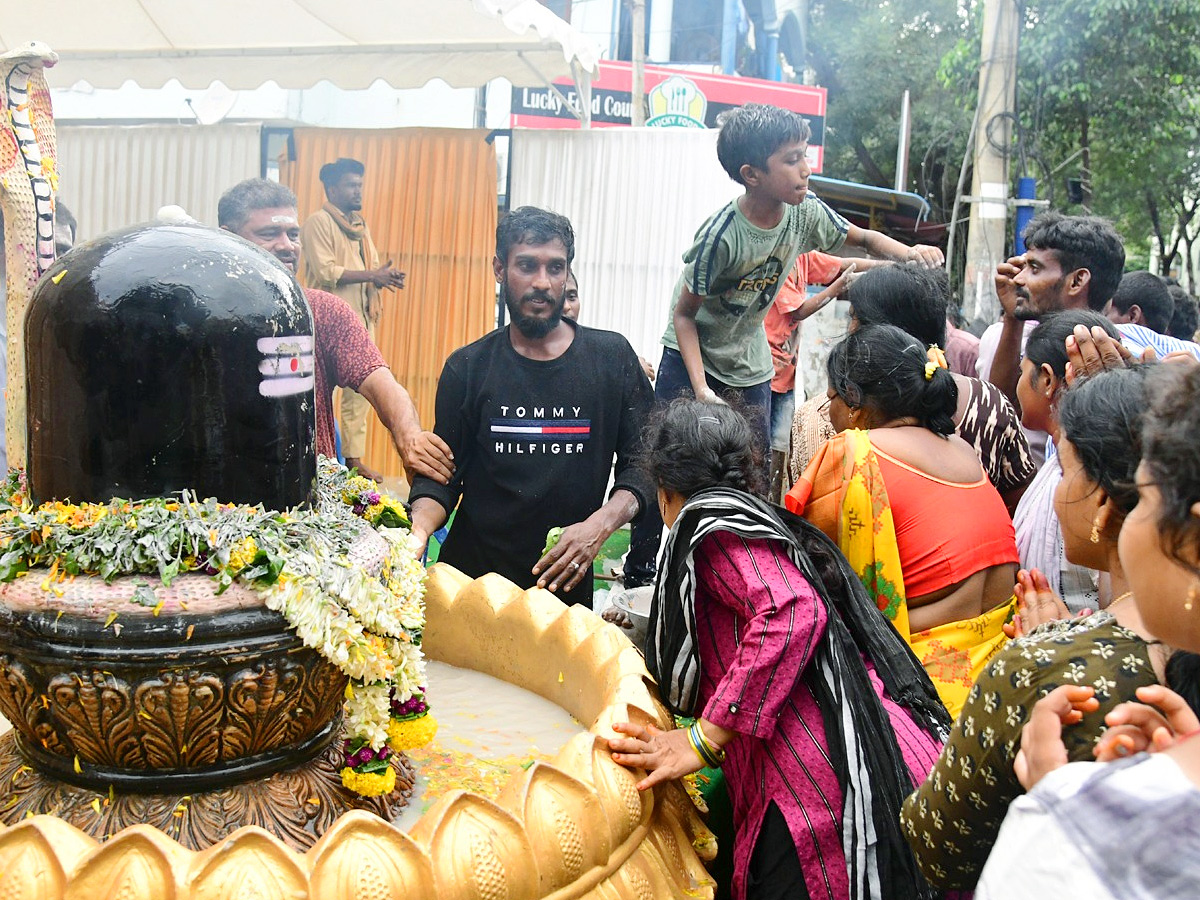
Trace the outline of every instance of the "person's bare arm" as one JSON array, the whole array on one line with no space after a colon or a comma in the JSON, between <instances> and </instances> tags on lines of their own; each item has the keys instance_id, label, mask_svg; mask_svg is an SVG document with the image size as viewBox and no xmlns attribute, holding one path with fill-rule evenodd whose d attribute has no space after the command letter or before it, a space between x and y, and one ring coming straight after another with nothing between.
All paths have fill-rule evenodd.
<instances>
[{"instance_id":1,"label":"person's bare arm","mask_svg":"<svg viewBox=\"0 0 1200 900\"><path fill-rule=\"evenodd\" d=\"M606 540L619 528L633 519L641 508L637 498L630 490L617 489L603 506L585 520L566 527L555 546L538 560L532 570L538 577L538 585L556 592L561 585L563 592L569 592L586 577L591 578L593 561Z\"/></svg>"},{"instance_id":2,"label":"person's bare arm","mask_svg":"<svg viewBox=\"0 0 1200 900\"><path fill-rule=\"evenodd\" d=\"M1014 406L1018 405L1016 389L1020 368L1024 330L1024 323L1013 315L1018 300L1017 287L1013 279L1025 264L1024 257L1013 257L998 265L994 278L995 287L1002 310L1002 328L990 371L987 375L988 380L1002 391Z\"/></svg>"},{"instance_id":3,"label":"person's bare arm","mask_svg":"<svg viewBox=\"0 0 1200 900\"><path fill-rule=\"evenodd\" d=\"M938 268L944 264L944 255L940 249L933 246L920 244L910 247L879 232L850 225L846 238L846 243L863 249L874 256L899 262L911 262L929 268Z\"/></svg>"},{"instance_id":4,"label":"person's bare arm","mask_svg":"<svg viewBox=\"0 0 1200 900\"><path fill-rule=\"evenodd\" d=\"M405 273L395 269L391 259L376 269L364 270L343 270L336 282L336 286L342 286L361 283L371 283L378 289L389 288L404 289Z\"/></svg>"},{"instance_id":5,"label":"person's bare arm","mask_svg":"<svg viewBox=\"0 0 1200 900\"><path fill-rule=\"evenodd\" d=\"M422 548L427 544L430 536L445 524L448 518L447 510L436 500L425 496L414 501L411 511L411 539Z\"/></svg>"},{"instance_id":6,"label":"person's bare arm","mask_svg":"<svg viewBox=\"0 0 1200 900\"><path fill-rule=\"evenodd\" d=\"M857 268L857 260L847 260L847 265L843 267L838 277L821 291L811 297L807 297L791 315L794 322L800 322L815 314L832 300L844 294L852 281Z\"/></svg>"},{"instance_id":7,"label":"person's bare arm","mask_svg":"<svg viewBox=\"0 0 1200 900\"><path fill-rule=\"evenodd\" d=\"M341 286L362 283L371 283L379 288L390 287L403 288L405 275L394 268L390 260L378 269L369 270L348 270L337 263L336 239L334 232L336 227L328 217L323 215L314 215L302 226L300 238L303 258L307 269L315 282L312 286L325 290L333 290Z\"/></svg>"},{"instance_id":8,"label":"person's bare arm","mask_svg":"<svg viewBox=\"0 0 1200 900\"><path fill-rule=\"evenodd\" d=\"M694 321L703 300L683 285L674 308L673 321L677 343L696 398L706 402L723 403L719 396L707 386L703 365L698 332Z\"/></svg>"},{"instance_id":9,"label":"person's bare arm","mask_svg":"<svg viewBox=\"0 0 1200 900\"><path fill-rule=\"evenodd\" d=\"M898 264L895 260L855 257L841 258L841 268L844 272L848 265L853 265L857 273L860 274L871 269L890 266Z\"/></svg>"},{"instance_id":10,"label":"person's bare arm","mask_svg":"<svg viewBox=\"0 0 1200 900\"><path fill-rule=\"evenodd\" d=\"M826 306L831 300L844 297L849 287L861 273L873 268L895 265L895 261L863 258L841 258L838 276L821 291L811 297L806 298L799 307L790 314L794 322L802 322Z\"/></svg>"},{"instance_id":11,"label":"person's bare arm","mask_svg":"<svg viewBox=\"0 0 1200 900\"><path fill-rule=\"evenodd\" d=\"M395 379L390 370L384 367L375 369L360 384L358 390L370 403L392 436L394 444L402 459L410 482L415 474L423 475L442 484L448 484L454 472L453 455L448 445L432 431L422 431L416 409L408 392Z\"/></svg>"}]
</instances>

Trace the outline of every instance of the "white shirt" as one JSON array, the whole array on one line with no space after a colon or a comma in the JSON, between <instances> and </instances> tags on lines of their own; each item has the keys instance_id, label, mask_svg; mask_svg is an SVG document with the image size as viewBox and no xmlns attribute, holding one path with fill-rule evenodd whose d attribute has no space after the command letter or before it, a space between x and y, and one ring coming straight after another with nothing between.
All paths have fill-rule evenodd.
<instances>
[{"instance_id":1,"label":"white shirt","mask_svg":"<svg viewBox=\"0 0 1200 900\"><path fill-rule=\"evenodd\" d=\"M1075 762L1050 773L1029 793L1014 799L975 890L976 900L1191 900L1200 897L1200 792L1171 758L1163 754L1142 754L1118 763Z\"/></svg>"}]
</instances>

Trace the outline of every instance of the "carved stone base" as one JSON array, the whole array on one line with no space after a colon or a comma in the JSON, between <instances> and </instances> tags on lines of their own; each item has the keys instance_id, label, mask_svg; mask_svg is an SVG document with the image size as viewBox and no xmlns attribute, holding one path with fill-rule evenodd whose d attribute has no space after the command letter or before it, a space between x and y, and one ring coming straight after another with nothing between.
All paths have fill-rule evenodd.
<instances>
[{"instance_id":1,"label":"carved stone base","mask_svg":"<svg viewBox=\"0 0 1200 900\"><path fill-rule=\"evenodd\" d=\"M342 814L352 809L363 809L391 822L407 804L415 775L410 761L402 754L392 756L397 775L396 789L385 797L364 798L341 787L341 740L337 741L312 760L263 778L195 794L100 793L46 776L26 765L16 746L14 732L0 736L0 822L14 826L31 814L50 814L101 840L135 824L150 824L189 849L200 850L213 845L245 825L260 826L297 851L307 850Z\"/></svg>"}]
</instances>

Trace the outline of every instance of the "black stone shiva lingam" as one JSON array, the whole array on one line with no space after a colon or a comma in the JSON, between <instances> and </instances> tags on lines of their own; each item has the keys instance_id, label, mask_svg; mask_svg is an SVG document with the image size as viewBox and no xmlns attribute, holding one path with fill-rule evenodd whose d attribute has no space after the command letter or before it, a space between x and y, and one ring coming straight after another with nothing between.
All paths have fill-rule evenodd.
<instances>
[{"instance_id":1,"label":"black stone shiva lingam","mask_svg":"<svg viewBox=\"0 0 1200 900\"><path fill-rule=\"evenodd\" d=\"M392 819L412 789L409 763L397 756L397 788L369 799L345 790L340 783L342 703L348 677L297 637L281 614L267 609L256 590L236 580L221 593L212 574L150 575L111 578L31 570L0 587L0 710L14 728L0 739L0 821L13 825L28 814L50 813L99 838L139 822L153 825L193 850L209 846L242 825L259 824L297 849L308 847L344 811L355 806ZM40 281L30 302L25 331L28 366L28 491L31 504L62 500L62 516L82 515L87 503L107 504L115 497L200 497L282 511L311 501L316 483L313 328L310 313L296 282L268 255L229 233L193 226L139 226L82 245L56 262ZM369 531L353 552L361 558L382 560L381 538Z\"/></svg>"}]
</instances>

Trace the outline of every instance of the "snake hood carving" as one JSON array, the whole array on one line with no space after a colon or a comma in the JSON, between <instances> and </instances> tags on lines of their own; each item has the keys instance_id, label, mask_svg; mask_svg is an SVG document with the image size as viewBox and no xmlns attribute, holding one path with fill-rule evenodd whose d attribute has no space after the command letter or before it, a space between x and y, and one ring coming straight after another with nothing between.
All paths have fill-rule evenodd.
<instances>
[{"instance_id":1,"label":"snake hood carving","mask_svg":"<svg viewBox=\"0 0 1200 900\"><path fill-rule=\"evenodd\" d=\"M49 92L43 70L56 64L59 58L47 45L32 41L0 56L0 210L3 214L7 276L6 316L8 361L5 435L9 464L24 467L26 458L26 419L25 354L23 329L25 313L34 283L54 260L54 207L57 190L57 146Z\"/></svg>"}]
</instances>

